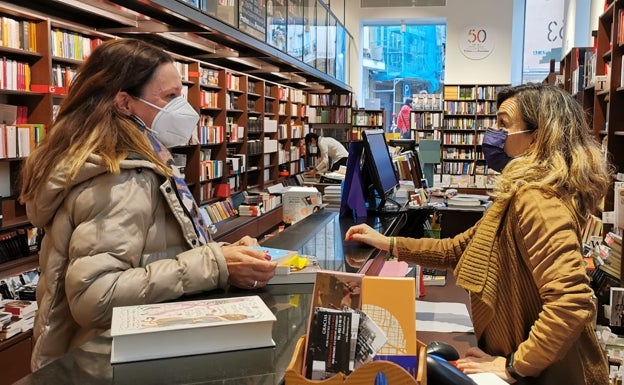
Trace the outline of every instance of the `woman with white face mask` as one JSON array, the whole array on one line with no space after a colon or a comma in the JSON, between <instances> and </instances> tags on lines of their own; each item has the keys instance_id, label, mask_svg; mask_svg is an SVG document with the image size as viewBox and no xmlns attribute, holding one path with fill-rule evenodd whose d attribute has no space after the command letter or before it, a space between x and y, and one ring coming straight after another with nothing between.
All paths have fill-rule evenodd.
<instances>
[{"instance_id":1,"label":"woman with white face mask","mask_svg":"<svg viewBox=\"0 0 624 385\"><path fill-rule=\"evenodd\" d=\"M609 383L607 361L594 333L592 320L596 310L584 265L580 233L589 215L596 212L610 184L609 165L604 161L598 144L591 135L583 109L571 95L556 87L537 84L527 84L500 90L497 100L497 125L484 134L482 148L488 167L502 172L493 192L494 202L477 224L463 233L448 239L421 239L385 237L366 225L357 225L348 230L346 237L390 252L402 260L428 267L452 270L458 285L469 292L472 318L478 346L469 349L464 357L457 361L457 367L466 373L492 372L509 383L544 385L601 385Z\"/></svg>"},{"instance_id":2,"label":"woman with white face mask","mask_svg":"<svg viewBox=\"0 0 624 385\"><path fill-rule=\"evenodd\" d=\"M31 369L37 369L110 328L112 308L116 306L135 305L173 300L184 295L233 285L242 288L253 289L264 286L274 274L276 262L267 261L264 252L247 247L258 242L249 236L229 245L212 242L210 231L201 220L197 206L183 179L176 176L171 167L171 155L166 148L188 143L199 119L198 114L181 95L182 86L179 74L170 56L159 48L135 39L120 39L106 42L95 50L75 78L45 141L28 157L23 169L21 199L26 205L29 221L46 231L39 256L41 275L37 290L39 308L33 332L35 341Z\"/></svg>"}]
</instances>

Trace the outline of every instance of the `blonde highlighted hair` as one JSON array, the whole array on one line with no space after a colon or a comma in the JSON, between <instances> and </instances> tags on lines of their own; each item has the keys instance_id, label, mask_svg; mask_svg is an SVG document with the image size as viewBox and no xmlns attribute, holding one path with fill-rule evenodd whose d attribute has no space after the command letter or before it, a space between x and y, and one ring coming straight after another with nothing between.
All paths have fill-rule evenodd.
<instances>
[{"instance_id":1,"label":"blonde highlighted hair","mask_svg":"<svg viewBox=\"0 0 624 385\"><path fill-rule=\"evenodd\" d=\"M589 215L597 212L610 185L610 167L601 152L600 146L590 131L586 116L580 104L569 94L563 90L553 86L529 83L524 85L505 88L498 93L497 106L509 99L514 99L519 108L527 129L536 132L535 141L526 154L513 160L504 168L493 194L496 199L509 199L523 187L537 188L545 192L559 197L570 204L582 224Z\"/></svg>"}]
</instances>

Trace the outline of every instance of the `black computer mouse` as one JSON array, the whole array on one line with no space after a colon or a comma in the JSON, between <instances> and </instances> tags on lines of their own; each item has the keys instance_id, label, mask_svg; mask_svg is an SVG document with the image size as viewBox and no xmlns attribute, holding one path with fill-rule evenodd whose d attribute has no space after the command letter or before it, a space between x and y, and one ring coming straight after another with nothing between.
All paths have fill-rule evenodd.
<instances>
[{"instance_id":1,"label":"black computer mouse","mask_svg":"<svg viewBox=\"0 0 624 385\"><path fill-rule=\"evenodd\" d=\"M433 341L428 344L426 349L427 355L434 355L438 357L442 358L448 361L454 361L460 358L458 351L451 345L445 342L439 341Z\"/></svg>"}]
</instances>

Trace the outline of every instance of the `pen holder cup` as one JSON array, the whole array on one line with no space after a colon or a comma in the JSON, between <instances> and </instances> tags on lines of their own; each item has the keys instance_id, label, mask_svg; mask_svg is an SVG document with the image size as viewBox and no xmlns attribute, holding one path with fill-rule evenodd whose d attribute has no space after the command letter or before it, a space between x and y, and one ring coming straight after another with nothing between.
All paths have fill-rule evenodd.
<instances>
[{"instance_id":1,"label":"pen holder cup","mask_svg":"<svg viewBox=\"0 0 624 385\"><path fill-rule=\"evenodd\" d=\"M440 239L440 234L441 230L439 229L424 229L424 237L427 238L431 238Z\"/></svg>"},{"instance_id":2,"label":"pen holder cup","mask_svg":"<svg viewBox=\"0 0 624 385\"><path fill-rule=\"evenodd\" d=\"M427 385L426 372L426 346L418 340L418 370L415 378L403 368L392 362L382 360L369 362L358 368L347 376L341 373L335 375L328 379L322 380L312 380L308 379L302 375L304 359L305 339L303 335L298 341L292 358L286 370L285 377L285 385L311 385L315 384L330 385L374 385L377 373L382 372L385 374L388 385Z\"/></svg>"}]
</instances>

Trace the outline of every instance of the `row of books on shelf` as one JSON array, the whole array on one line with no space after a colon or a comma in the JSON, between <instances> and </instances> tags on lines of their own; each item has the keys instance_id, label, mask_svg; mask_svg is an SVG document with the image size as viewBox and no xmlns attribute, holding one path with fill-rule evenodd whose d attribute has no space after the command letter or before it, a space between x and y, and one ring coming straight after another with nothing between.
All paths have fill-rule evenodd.
<instances>
[{"instance_id":1,"label":"row of books on shelf","mask_svg":"<svg viewBox=\"0 0 624 385\"><path fill-rule=\"evenodd\" d=\"M228 176L229 175L236 175L247 171L247 156L244 154L230 154L226 159L225 163Z\"/></svg>"},{"instance_id":2,"label":"row of books on shelf","mask_svg":"<svg viewBox=\"0 0 624 385\"><path fill-rule=\"evenodd\" d=\"M448 100L451 99L476 100L474 99L483 100L495 100L498 93L502 86L478 86L456 85L444 85L444 98Z\"/></svg>"},{"instance_id":3,"label":"row of books on shelf","mask_svg":"<svg viewBox=\"0 0 624 385\"><path fill-rule=\"evenodd\" d=\"M219 95L217 91L205 90L200 90L199 103L200 108L219 108L218 99L219 101Z\"/></svg>"},{"instance_id":4,"label":"row of books on shelf","mask_svg":"<svg viewBox=\"0 0 624 385\"><path fill-rule=\"evenodd\" d=\"M309 104L315 106L351 106L351 94L315 94L309 93L308 98Z\"/></svg>"},{"instance_id":5,"label":"row of books on shelf","mask_svg":"<svg viewBox=\"0 0 624 385\"><path fill-rule=\"evenodd\" d=\"M303 137L304 125L298 124L291 122L290 127L290 136L288 135L289 131L289 124L278 124L277 129L278 138L281 139L291 138L292 139L299 139ZM264 133L267 133L266 128Z\"/></svg>"},{"instance_id":6,"label":"row of books on shelf","mask_svg":"<svg viewBox=\"0 0 624 385\"><path fill-rule=\"evenodd\" d=\"M66 89L69 85L77 73L77 69L69 66L58 64L52 65L52 84L56 87L62 89L60 93L66 93Z\"/></svg>"},{"instance_id":7,"label":"row of books on shelf","mask_svg":"<svg viewBox=\"0 0 624 385\"><path fill-rule=\"evenodd\" d=\"M5 47L33 52L37 52L36 23L25 20L18 20L5 16L0 19L1 27L0 45Z\"/></svg>"},{"instance_id":8,"label":"row of books on shelf","mask_svg":"<svg viewBox=\"0 0 624 385\"><path fill-rule=\"evenodd\" d=\"M199 144L214 144L223 143L225 137L224 126L213 126L199 125L198 130L197 139Z\"/></svg>"},{"instance_id":9,"label":"row of books on shelf","mask_svg":"<svg viewBox=\"0 0 624 385\"><path fill-rule=\"evenodd\" d=\"M481 132L477 135L471 132L467 133L463 132L445 132L442 137L444 140L443 144L448 145L475 145L475 137L479 138L476 143L482 143L483 134Z\"/></svg>"},{"instance_id":10,"label":"row of books on shelf","mask_svg":"<svg viewBox=\"0 0 624 385\"><path fill-rule=\"evenodd\" d=\"M101 38L86 36L79 33L55 28L51 32L51 52L53 56L61 57L81 61L86 60L94 49L104 42Z\"/></svg>"},{"instance_id":11,"label":"row of books on shelf","mask_svg":"<svg viewBox=\"0 0 624 385\"><path fill-rule=\"evenodd\" d=\"M465 115L472 115L476 114L476 105L474 102L460 101L444 101L444 113L454 115L452 114Z\"/></svg>"},{"instance_id":12,"label":"row of books on shelf","mask_svg":"<svg viewBox=\"0 0 624 385\"><path fill-rule=\"evenodd\" d=\"M264 126L266 121L255 116L250 116L247 120L247 125L248 133L260 133L265 132Z\"/></svg>"},{"instance_id":13,"label":"row of books on shelf","mask_svg":"<svg viewBox=\"0 0 624 385\"><path fill-rule=\"evenodd\" d=\"M225 134L227 142L231 143L235 143L240 142L244 139L245 135L245 127L236 123L235 117L227 117L226 122Z\"/></svg>"},{"instance_id":14,"label":"row of books on shelf","mask_svg":"<svg viewBox=\"0 0 624 385\"><path fill-rule=\"evenodd\" d=\"M383 126L384 123L383 120L384 111L376 112L372 112L360 111L356 110L353 114L352 124L358 126Z\"/></svg>"},{"instance_id":15,"label":"row of books on shelf","mask_svg":"<svg viewBox=\"0 0 624 385\"><path fill-rule=\"evenodd\" d=\"M320 123L343 124L351 124L351 107L308 107L307 110L308 123Z\"/></svg>"},{"instance_id":16,"label":"row of books on shelf","mask_svg":"<svg viewBox=\"0 0 624 385\"><path fill-rule=\"evenodd\" d=\"M493 188L497 177L497 174L478 174L474 175L464 174L450 174L447 173L443 174L438 174L434 176L434 187L447 188L479 188L488 189Z\"/></svg>"},{"instance_id":17,"label":"row of books on shelf","mask_svg":"<svg viewBox=\"0 0 624 385\"><path fill-rule=\"evenodd\" d=\"M443 126L445 130L452 129L480 130L484 130L489 127L494 127L496 124L496 117L480 116L476 119L467 117L446 117L444 120Z\"/></svg>"},{"instance_id":18,"label":"row of books on shelf","mask_svg":"<svg viewBox=\"0 0 624 385\"><path fill-rule=\"evenodd\" d=\"M412 108L415 110L442 110L442 94L414 94L412 97Z\"/></svg>"},{"instance_id":19,"label":"row of books on shelf","mask_svg":"<svg viewBox=\"0 0 624 385\"><path fill-rule=\"evenodd\" d=\"M221 160L204 160L200 161L199 170L199 174L200 182L207 181L214 179L221 178L223 175L223 166L224 162Z\"/></svg>"},{"instance_id":20,"label":"row of books on shelf","mask_svg":"<svg viewBox=\"0 0 624 385\"><path fill-rule=\"evenodd\" d=\"M204 205L200 206L200 212L202 216L204 223L210 225L215 224L229 218L237 216L237 212L233 205L231 198L226 198L226 199L209 204Z\"/></svg>"},{"instance_id":21,"label":"row of books on shelf","mask_svg":"<svg viewBox=\"0 0 624 385\"><path fill-rule=\"evenodd\" d=\"M27 157L41 142L45 136L45 126L42 124L30 124L25 123L16 125L6 124L0 124L0 159Z\"/></svg>"},{"instance_id":22,"label":"row of books on shelf","mask_svg":"<svg viewBox=\"0 0 624 385\"><path fill-rule=\"evenodd\" d=\"M431 129L441 127L444 121L444 117L442 112L422 112L412 111L411 116L411 129Z\"/></svg>"},{"instance_id":23,"label":"row of books on shelf","mask_svg":"<svg viewBox=\"0 0 624 385\"><path fill-rule=\"evenodd\" d=\"M241 91L241 76L238 76L233 74L229 72L226 72L225 80L226 82L226 88L229 90Z\"/></svg>"},{"instance_id":24,"label":"row of books on shelf","mask_svg":"<svg viewBox=\"0 0 624 385\"><path fill-rule=\"evenodd\" d=\"M32 255L29 245L29 230L24 228L19 228L17 229L0 233L0 263L2 263Z\"/></svg>"},{"instance_id":25,"label":"row of books on shelf","mask_svg":"<svg viewBox=\"0 0 624 385\"><path fill-rule=\"evenodd\" d=\"M219 86L219 70L203 67L199 67L199 84L205 86Z\"/></svg>"},{"instance_id":26,"label":"row of books on shelf","mask_svg":"<svg viewBox=\"0 0 624 385\"><path fill-rule=\"evenodd\" d=\"M40 90L36 88L31 88L31 68L29 63L3 57L0 60L0 89L15 91L27 91L42 92L47 91L47 85L44 90Z\"/></svg>"},{"instance_id":27,"label":"row of books on shelf","mask_svg":"<svg viewBox=\"0 0 624 385\"><path fill-rule=\"evenodd\" d=\"M453 160L470 160L474 159L476 153L473 148L469 148L461 147L458 148L454 147L446 147L455 144L464 145L460 143L454 143L446 144L445 142L445 146L442 152L442 156L446 161ZM461 164L465 169L466 163ZM472 170L468 169L469 173Z\"/></svg>"},{"instance_id":28,"label":"row of books on shelf","mask_svg":"<svg viewBox=\"0 0 624 385\"><path fill-rule=\"evenodd\" d=\"M469 161L463 162L456 159L452 159L449 161L445 159L445 161L442 165L443 174L447 174L454 175L458 174L461 175L467 175L472 176L475 172L475 164L473 161Z\"/></svg>"},{"instance_id":29,"label":"row of books on shelf","mask_svg":"<svg viewBox=\"0 0 624 385\"><path fill-rule=\"evenodd\" d=\"M239 205L237 209L240 216L245 216L254 217L259 216L276 208L282 203L281 197L280 195L276 195L264 193L258 194L245 194L243 202Z\"/></svg>"}]
</instances>

